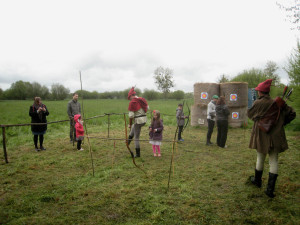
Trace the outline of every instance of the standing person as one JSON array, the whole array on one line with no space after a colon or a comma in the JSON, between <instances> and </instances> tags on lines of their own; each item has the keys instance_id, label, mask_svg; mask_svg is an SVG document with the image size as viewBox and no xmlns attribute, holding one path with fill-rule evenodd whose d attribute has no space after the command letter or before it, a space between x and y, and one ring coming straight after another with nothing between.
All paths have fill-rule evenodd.
<instances>
[{"instance_id":1,"label":"standing person","mask_svg":"<svg viewBox=\"0 0 300 225\"><path fill-rule=\"evenodd\" d=\"M84 150L85 149L81 148L81 145L84 138L84 134L83 121L80 114L76 114L74 117L76 133L77 146L77 150L80 151Z\"/></svg>"},{"instance_id":2,"label":"standing person","mask_svg":"<svg viewBox=\"0 0 300 225\"><path fill-rule=\"evenodd\" d=\"M78 94L76 93L73 94L73 99L68 102L67 109L67 113L69 117L70 121L70 142L73 142L73 138L77 137L76 136L75 124L74 120L74 116L77 114L81 114L81 106L79 102L78 101Z\"/></svg>"},{"instance_id":3,"label":"standing person","mask_svg":"<svg viewBox=\"0 0 300 225\"><path fill-rule=\"evenodd\" d=\"M217 129L217 145L222 148L226 148L228 146L224 145L226 144L228 129L228 116L230 113L228 108L226 104L225 103L225 99L222 95L217 101L216 106L216 111Z\"/></svg>"},{"instance_id":4,"label":"standing person","mask_svg":"<svg viewBox=\"0 0 300 225\"><path fill-rule=\"evenodd\" d=\"M208 105L207 108L207 119L208 125L207 138L206 145L212 145L211 139L211 135L212 135L215 123L216 111L215 112L216 105L217 99L218 101L218 97L217 95L213 95L212 99Z\"/></svg>"},{"instance_id":5,"label":"standing person","mask_svg":"<svg viewBox=\"0 0 300 225\"><path fill-rule=\"evenodd\" d=\"M49 114L46 105L42 104L41 98L39 97L35 97L34 100L34 102L32 106L31 105L29 111L29 115L31 118L31 123L47 123L46 115L47 117ZM44 125L31 125L31 129L32 133L34 136L34 140L35 150L38 151L43 150L47 150L43 147L44 135L46 132L47 128L47 124L42 124ZM38 139L39 137L40 148L38 148Z\"/></svg>"},{"instance_id":6,"label":"standing person","mask_svg":"<svg viewBox=\"0 0 300 225\"><path fill-rule=\"evenodd\" d=\"M156 156L160 157L161 155L160 147L162 139L163 123L163 122L160 118L160 113L158 110L154 110L153 113L154 113L153 118L151 122L151 124L149 128L150 144L152 144L153 153L156 158ZM158 154L157 156L156 151L157 149Z\"/></svg>"},{"instance_id":7,"label":"standing person","mask_svg":"<svg viewBox=\"0 0 300 225\"><path fill-rule=\"evenodd\" d=\"M178 141L184 141L184 139L182 139L181 135L183 128L183 127L185 123L185 118L189 118L186 116L184 116L183 109L183 104L179 103L178 106L178 108L176 110L176 114L178 129L179 129L178 132Z\"/></svg>"},{"instance_id":8,"label":"standing person","mask_svg":"<svg viewBox=\"0 0 300 225\"><path fill-rule=\"evenodd\" d=\"M135 142L136 156L134 157L140 157L140 146L139 139L142 126L144 126L147 121L147 117L146 113L149 107L147 102L144 98L136 96L136 92L134 91L134 87L132 87L129 92L128 95L128 100L130 100L129 107L128 106L129 114L129 127L131 130L128 139L128 145L129 145L133 137L135 137Z\"/></svg>"},{"instance_id":9,"label":"standing person","mask_svg":"<svg viewBox=\"0 0 300 225\"><path fill-rule=\"evenodd\" d=\"M259 127L260 120L263 118L270 107L275 101L269 95L272 79L268 79L258 85L255 89L258 93L259 97L254 103L252 107L248 111L248 117L255 122L254 123L252 130L250 141L249 148L256 149L257 153L257 158L255 172L255 176L250 177L251 183L260 188L262 184L262 177L265 159L267 154L269 154L269 166L270 164L268 182L265 194L272 198L275 197L274 193L275 185L278 175L278 153L283 152L288 149L288 146L285 134L284 126L295 118L296 114L294 110L290 107L285 104L280 108L280 113L277 121L268 133L263 131Z\"/></svg>"}]
</instances>

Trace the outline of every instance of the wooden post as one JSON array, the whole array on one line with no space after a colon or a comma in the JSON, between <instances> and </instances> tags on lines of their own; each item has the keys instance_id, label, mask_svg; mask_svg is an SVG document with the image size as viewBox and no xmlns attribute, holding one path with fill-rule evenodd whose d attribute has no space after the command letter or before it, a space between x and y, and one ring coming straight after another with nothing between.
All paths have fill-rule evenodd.
<instances>
[{"instance_id":1,"label":"wooden post","mask_svg":"<svg viewBox=\"0 0 300 225\"><path fill-rule=\"evenodd\" d=\"M110 114L108 114L108 137L109 139L110 126Z\"/></svg>"},{"instance_id":2,"label":"wooden post","mask_svg":"<svg viewBox=\"0 0 300 225\"><path fill-rule=\"evenodd\" d=\"M3 148L5 161L7 164L8 162L6 149L6 140L5 131L5 127L2 127L2 131L3 143Z\"/></svg>"}]
</instances>

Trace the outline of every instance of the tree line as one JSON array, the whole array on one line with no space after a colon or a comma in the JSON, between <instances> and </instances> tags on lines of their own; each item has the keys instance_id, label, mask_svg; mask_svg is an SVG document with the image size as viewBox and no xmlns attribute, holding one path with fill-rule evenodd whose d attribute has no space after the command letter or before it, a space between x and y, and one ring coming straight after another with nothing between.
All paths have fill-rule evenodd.
<instances>
[{"instance_id":1,"label":"tree line","mask_svg":"<svg viewBox=\"0 0 300 225\"><path fill-rule=\"evenodd\" d=\"M42 85L37 82L32 82L32 83L20 80L13 83L10 88L4 91L0 87L0 100L21 100L32 99L37 96L41 97L44 100L62 100L72 98L72 94L69 89L58 83L52 84L50 89L44 85ZM134 88L138 96L142 96L149 100L166 99L175 99L179 100L193 97L193 93L186 93L182 90L178 90L173 92L168 92L168 94L159 92L154 90L146 89L142 92L139 88ZM96 91L78 90L75 92L85 99L126 99L130 88L128 88L122 91L113 91L100 93Z\"/></svg>"}]
</instances>

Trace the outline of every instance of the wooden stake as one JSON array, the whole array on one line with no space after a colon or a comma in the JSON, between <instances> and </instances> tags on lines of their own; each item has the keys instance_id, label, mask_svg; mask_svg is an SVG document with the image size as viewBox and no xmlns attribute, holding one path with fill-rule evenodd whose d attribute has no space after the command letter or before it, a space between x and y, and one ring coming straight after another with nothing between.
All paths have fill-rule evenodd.
<instances>
[{"instance_id":1,"label":"wooden stake","mask_svg":"<svg viewBox=\"0 0 300 225\"><path fill-rule=\"evenodd\" d=\"M5 131L5 127L2 127L2 131L3 143L3 148L4 154L5 162L8 163L7 155L6 146L6 138Z\"/></svg>"},{"instance_id":2,"label":"wooden stake","mask_svg":"<svg viewBox=\"0 0 300 225\"><path fill-rule=\"evenodd\" d=\"M84 121L84 123L87 139L88 141L89 151L91 159L92 168L93 172L93 177L94 175L94 169L93 158L92 151L89 139L88 132L86 124L86 121ZM82 95L82 113L83 121L85 117L83 116L85 116L84 113L83 97ZM80 77L81 89L81 93L82 91L82 82L81 75L81 71L79 71Z\"/></svg>"}]
</instances>

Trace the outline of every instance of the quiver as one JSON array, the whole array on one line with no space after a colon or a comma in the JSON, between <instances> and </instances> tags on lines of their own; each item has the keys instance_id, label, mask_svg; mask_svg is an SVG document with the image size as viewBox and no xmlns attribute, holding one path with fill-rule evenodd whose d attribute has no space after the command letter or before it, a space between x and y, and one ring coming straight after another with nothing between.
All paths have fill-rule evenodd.
<instances>
[{"instance_id":1,"label":"quiver","mask_svg":"<svg viewBox=\"0 0 300 225\"><path fill-rule=\"evenodd\" d=\"M258 121L258 128L264 132L269 133L275 125L276 125L280 115L281 111L286 107L286 103L285 102L282 98L278 97L276 97L274 101L267 111L266 112L264 116Z\"/></svg>"}]
</instances>

